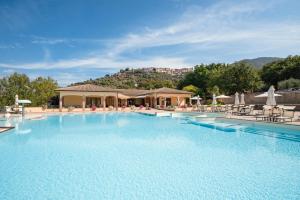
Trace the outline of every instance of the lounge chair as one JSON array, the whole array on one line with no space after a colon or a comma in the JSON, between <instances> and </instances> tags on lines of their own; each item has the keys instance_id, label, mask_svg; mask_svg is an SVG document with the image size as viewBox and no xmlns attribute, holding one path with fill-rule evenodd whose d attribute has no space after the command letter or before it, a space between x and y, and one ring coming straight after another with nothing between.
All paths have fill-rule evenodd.
<instances>
[{"instance_id":1,"label":"lounge chair","mask_svg":"<svg viewBox=\"0 0 300 200\"><path fill-rule=\"evenodd\" d=\"M5 113L10 113L15 112L11 109L13 108L9 106L5 106Z\"/></svg>"},{"instance_id":2,"label":"lounge chair","mask_svg":"<svg viewBox=\"0 0 300 200\"><path fill-rule=\"evenodd\" d=\"M264 106L261 114L258 114L255 116L256 120L260 120L258 119L265 120L270 120L272 115L272 111L273 107L269 106Z\"/></svg>"},{"instance_id":3,"label":"lounge chair","mask_svg":"<svg viewBox=\"0 0 300 200\"><path fill-rule=\"evenodd\" d=\"M227 106L225 105L221 105L220 108L221 113L222 112L226 112Z\"/></svg>"},{"instance_id":4,"label":"lounge chair","mask_svg":"<svg viewBox=\"0 0 300 200\"><path fill-rule=\"evenodd\" d=\"M136 106L133 105L129 108L133 111L135 111L136 110Z\"/></svg>"},{"instance_id":5,"label":"lounge chair","mask_svg":"<svg viewBox=\"0 0 300 200\"><path fill-rule=\"evenodd\" d=\"M23 112L23 107L21 106L6 106L5 109L6 113L15 114L19 114Z\"/></svg>"},{"instance_id":6,"label":"lounge chair","mask_svg":"<svg viewBox=\"0 0 300 200\"><path fill-rule=\"evenodd\" d=\"M254 107L254 105L248 105L250 106L245 106L241 108L237 114L238 115L253 115Z\"/></svg>"},{"instance_id":7,"label":"lounge chair","mask_svg":"<svg viewBox=\"0 0 300 200\"><path fill-rule=\"evenodd\" d=\"M187 111L187 105L186 104L182 106L181 105L182 111Z\"/></svg>"},{"instance_id":8,"label":"lounge chair","mask_svg":"<svg viewBox=\"0 0 300 200\"><path fill-rule=\"evenodd\" d=\"M121 111L125 111L126 106L124 105L121 106Z\"/></svg>"},{"instance_id":9,"label":"lounge chair","mask_svg":"<svg viewBox=\"0 0 300 200\"><path fill-rule=\"evenodd\" d=\"M72 112L75 108L76 107L70 106L68 108L68 112Z\"/></svg>"},{"instance_id":10,"label":"lounge chair","mask_svg":"<svg viewBox=\"0 0 300 200\"><path fill-rule=\"evenodd\" d=\"M225 107L225 113L228 113L226 114L231 113L232 109L232 105L230 104L226 104Z\"/></svg>"},{"instance_id":11,"label":"lounge chair","mask_svg":"<svg viewBox=\"0 0 300 200\"><path fill-rule=\"evenodd\" d=\"M287 107L283 107L282 110L282 114L278 116L276 116L274 117L274 121L278 122L282 122L285 123L288 119L291 123L293 121L295 112L295 106L291 106Z\"/></svg>"},{"instance_id":12,"label":"lounge chair","mask_svg":"<svg viewBox=\"0 0 300 200\"><path fill-rule=\"evenodd\" d=\"M109 106L108 109L110 111L111 111L115 108L113 106Z\"/></svg>"},{"instance_id":13,"label":"lounge chair","mask_svg":"<svg viewBox=\"0 0 300 200\"><path fill-rule=\"evenodd\" d=\"M193 105L192 107L192 111L199 111L199 107L197 105Z\"/></svg>"},{"instance_id":14,"label":"lounge chair","mask_svg":"<svg viewBox=\"0 0 300 200\"><path fill-rule=\"evenodd\" d=\"M231 112L232 115L237 115L239 112L240 111L239 106L233 106Z\"/></svg>"}]
</instances>

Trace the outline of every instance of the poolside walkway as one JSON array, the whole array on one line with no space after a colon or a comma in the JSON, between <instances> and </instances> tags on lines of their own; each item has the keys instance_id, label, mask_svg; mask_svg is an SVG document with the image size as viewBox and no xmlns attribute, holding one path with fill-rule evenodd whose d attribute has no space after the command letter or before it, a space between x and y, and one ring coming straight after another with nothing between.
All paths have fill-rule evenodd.
<instances>
[{"instance_id":1,"label":"poolside walkway","mask_svg":"<svg viewBox=\"0 0 300 200\"><path fill-rule=\"evenodd\" d=\"M0 127L0 134L5 132L6 131L10 130L11 129L15 127Z\"/></svg>"},{"instance_id":2,"label":"poolside walkway","mask_svg":"<svg viewBox=\"0 0 300 200\"><path fill-rule=\"evenodd\" d=\"M227 114L225 117L225 118L230 119L234 119L250 121L265 122L267 121L261 121L263 120L257 121L255 117L256 116L243 116ZM276 122L268 122L271 123L282 124L295 125L300 126L300 122L299 118L300 116L300 112L295 112L294 120L291 122L282 123Z\"/></svg>"},{"instance_id":3,"label":"poolside walkway","mask_svg":"<svg viewBox=\"0 0 300 200\"><path fill-rule=\"evenodd\" d=\"M192 108L182 109L177 109L174 111L160 110L152 108L149 110L144 109L146 108L139 109L141 108L137 108L133 110L129 107L125 108L120 108L116 111L115 109L111 109L111 110L107 108L105 110L102 108L97 108L96 111L91 111L91 110L87 108L83 111L82 108L76 108L71 111L68 111L68 109L63 109L62 112L59 112L59 109L49 109L43 110L39 107L30 107L26 108L27 112L25 116L26 119L35 120L39 120L44 118L45 114L65 114L70 113L68 114L83 113L98 113L119 112L134 112L152 115L168 115L168 113L176 112L195 113L200 113L196 111L193 111ZM253 116L240 116L228 114L224 118L230 119L234 119L250 121L256 121L256 118ZM282 124L287 124L300 126L300 112L295 112L295 116L293 122L279 123ZM12 117L17 116L22 116L19 114L11 114L10 116ZM0 132L5 130L1 130L4 128L0 128Z\"/></svg>"}]
</instances>

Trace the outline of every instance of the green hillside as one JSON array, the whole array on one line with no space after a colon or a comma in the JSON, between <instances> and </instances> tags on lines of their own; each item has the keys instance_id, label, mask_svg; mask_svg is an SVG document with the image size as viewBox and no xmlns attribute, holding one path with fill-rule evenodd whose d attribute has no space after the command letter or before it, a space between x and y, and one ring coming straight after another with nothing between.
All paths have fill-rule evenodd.
<instances>
[{"instance_id":1,"label":"green hillside","mask_svg":"<svg viewBox=\"0 0 300 200\"><path fill-rule=\"evenodd\" d=\"M178 85L179 80L183 79L183 75L172 75L164 73L154 72L146 72L142 70L138 69L128 69L124 70L120 70L120 72L112 75L107 75L103 77L95 79L88 80L83 82L79 82L72 85L85 84L94 84L114 88L129 89L127 88L150 89L165 87L174 88Z\"/></svg>"},{"instance_id":2,"label":"green hillside","mask_svg":"<svg viewBox=\"0 0 300 200\"><path fill-rule=\"evenodd\" d=\"M251 59L244 59L240 61L237 62L242 62L247 63L255 67L256 68L260 69L265 65L271 63L275 61L282 60L282 58L274 57L257 57L259 58Z\"/></svg>"}]
</instances>

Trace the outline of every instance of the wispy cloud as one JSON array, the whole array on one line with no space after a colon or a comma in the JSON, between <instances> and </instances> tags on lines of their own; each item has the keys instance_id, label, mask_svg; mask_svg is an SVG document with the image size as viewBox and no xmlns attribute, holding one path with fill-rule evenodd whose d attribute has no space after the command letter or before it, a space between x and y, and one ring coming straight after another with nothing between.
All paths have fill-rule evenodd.
<instances>
[{"instance_id":1,"label":"wispy cloud","mask_svg":"<svg viewBox=\"0 0 300 200\"><path fill-rule=\"evenodd\" d=\"M35 69L71 68L76 67L87 68L91 67L96 68L114 68L133 67L162 66L179 67L192 66L204 60L200 53L214 50L225 55L231 54L248 55L255 55L255 53L273 53L276 51L295 52L299 52L300 38L300 24L291 20L281 20L273 21L269 19L260 20L261 15L269 10L272 10L280 5L281 1L274 0L262 3L260 1L249 1L237 3L226 1L219 2L207 8L193 6L188 9L175 21L167 26L156 28L145 27L142 31L129 33L123 37L107 40L99 39L82 39L52 38L37 37L33 38L32 43L37 44L46 44L53 45L65 43L98 41L102 46L98 51L88 52L80 58L51 60L51 56L42 61L22 64L16 64L0 63L2 67L16 68ZM170 47L168 53L162 55L158 52L144 53L147 49L159 49L157 48ZM216 54L214 60L221 56ZM234 46L236 51L231 51ZM192 61L196 58L199 61ZM131 56L137 54L138 52L138 56Z\"/></svg>"},{"instance_id":2,"label":"wispy cloud","mask_svg":"<svg viewBox=\"0 0 300 200\"><path fill-rule=\"evenodd\" d=\"M39 37L32 40L33 45L34 44L46 44L53 45L63 43L67 43L70 41L66 39L52 39L41 37Z\"/></svg>"},{"instance_id":3,"label":"wispy cloud","mask_svg":"<svg viewBox=\"0 0 300 200\"><path fill-rule=\"evenodd\" d=\"M143 33L135 34L129 34L115 42L107 55L114 57L123 53L140 49L166 46L185 45L197 45L205 49L209 46L214 46L218 48L217 44L247 42L251 45L254 41L259 49L261 41L271 46L276 47L283 41L288 45L294 44L295 42L299 43L300 35L300 27L299 23L287 21L275 22L260 21L256 17L253 21L253 15L260 14L266 10L271 9L276 5L277 1L271 1L263 4L258 1L249 1L238 4L224 1L206 9L199 7L193 7L186 11L178 21L166 27L156 29L146 28ZM240 50L243 51L242 45Z\"/></svg>"},{"instance_id":4,"label":"wispy cloud","mask_svg":"<svg viewBox=\"0 0 300 200\"><path fill-rule=\"evenodd\" d=\"M22 48L24 47L20 44L18 43L15 43L11 44L0 44L0 49L13 49Z\"/></svg>"},{"instance_id":5,"label":"wispy cloud","mask_svg":"<svg viewBox=\"0 0 300 200\"><path fill-rule=\"evenodd\" d=\"M183 67L192 66L189 64L187 64L185 60L181 58L159 57L152 57L148 59L121 59L115 60L110 58L98 57L88 57L90 58L73 59L69 59L52 62L38 62L22 64L16 65L18 64L12 64L0 63L0 67L10 68L15 69L56 69L80 67L103 68L101 69L112 68L116 68L133 67L140 66L138 67L157 66L161 66L172 67L176 66L179 67Z\"/></svg>"},{"instance_id":6,"label":"wispy cloud","mask_svg":"<svg viewBox=\"0 0 300 200\"><path fill-rule=\"evenodd\" d=\"M28 35L30 36L22 35L20 37L29 38L31 39L31 43L35 44L50 45L64 44L73 45L77 43L85 43L83 44L92 43L96 44L107 43L113 40L107 39L102 39L84 38L51 38L34 35Z\"/></svg>"}]
</instances>

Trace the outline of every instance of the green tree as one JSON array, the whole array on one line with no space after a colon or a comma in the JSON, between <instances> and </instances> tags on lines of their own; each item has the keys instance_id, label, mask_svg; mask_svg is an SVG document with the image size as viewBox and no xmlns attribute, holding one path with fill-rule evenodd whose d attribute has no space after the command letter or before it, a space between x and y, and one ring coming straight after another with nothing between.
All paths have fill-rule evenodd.
<instances>
[{"instance_id":1,"label":"green tree","mask_svg":"<svg viewBox=\"0 0 300 200\"><path fill-rule=\"evenodd\" d=\"M15 103L15 95L18 95L20 100L21 99L30 98L31 96L30 83L30 79L24 74L13 73L13 74L3 80L7 83L5 83L5 87L3 95L5 99L5 105L11 105Z\"/></svg>"},{"instance_id":2,"label":"green tree","mask_svg":"<svg viewBox=\"0 0 300 200\"><path fill-rule=\"evenodd\" d=\"M31 86L33 94L32 99L32 105L37 106L46 105L50 99L52 97L56 95L55 90L58 86L56 81L55 81L49 77L45 78L41 77L39 77L37 78L31 82Z\"/></svg>"},{"instance_id":3,"label":"green tree","mask_svg":"<svg viewBox=\"0 0 300 200\"><path fill-rule=\"evenodd\" d=\"M221 94L220 93L219 87L215 85L215 86L208 88L208 91L211 97L213 94L217 95Z\"/></svg>"},{"instance_id":4,"label":"green tree","mask_svg":"<svg viewBox=\"0 0 300 200\"><path fill-rule=\"evenodd\" d=\"M0 79L0 107L7 105L13 105L15 102L15 96L17 93L20 99L28 99L32 101L32 106L40 106L46 104L50 98L56 95L54 90L57 88L57 82L50 78L45 78L39 77L31 82L29 77L24 74L15 73L7 77Z\"/></svg>"},{"instance_id":5,"label":"green tree","mask_svg":"<svg viewBox=\"0 0 300 200\"><path fill-rule=\"evenodd\" d=\"M259 89L262 85L262 83L259 76L258 71L255 69L250 65L246 63L240 63L242 62L238 63L235 63L228 66L223 73L220 78L220 82L223 84L219 84L219 86L221 91L227 94L233 94L236 92L248 92L246 91L252 92Z\"/></svg>"},{"instance_id":6,"label":"green tree","mask_svg":"<svg viewBox=\"0 0 300 200\"><path fill-rule=\"evenodd\" d=\"M296 88L300 88L300 79L298 79L290 78L290 79L278 82L278 89L285 89Z\"/></svg>"},{"instance_id":7,"label":"green tree","mask_svg":"<svg viewBox=\"0 0 300 200\"><path fill-rule=\"evenodd\" d=\"M193 85L189 85L184 87L183 86L182 90L194 93L195 94L199 94L200 91L199 88Z\"/></svg>"},{"instance_id":8,"label":"green tree","mask_svg":"<svg viewBox=\"0 0 300 200\"><path fill-rule=\"evenodd\" d=\"M271 85L277 86L278 82L284 80L286 80L290 78L300 79L300 56L290 56L285 59L277 61L264 65L262 69L261 76L262 80L265 82L267 87Z\"/></svg>"}]
</instances>

